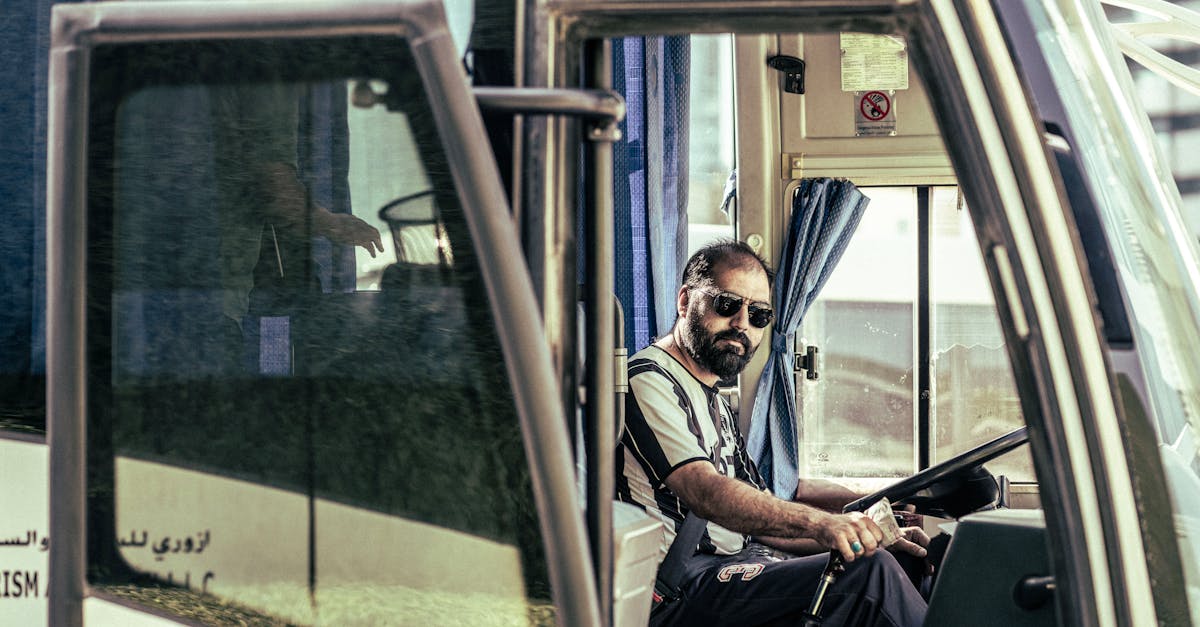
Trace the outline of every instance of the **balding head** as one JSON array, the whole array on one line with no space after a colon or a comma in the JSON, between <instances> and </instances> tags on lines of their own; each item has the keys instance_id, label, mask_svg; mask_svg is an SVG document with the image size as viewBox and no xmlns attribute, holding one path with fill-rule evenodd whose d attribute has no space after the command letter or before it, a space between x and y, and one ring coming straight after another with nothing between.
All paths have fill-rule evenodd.
<instances>
[{"instance_id":1,"label":"balding head","mask_svg":"<svg viewBox=\"0 0 1200 627\"><path fill-rule=\"evenodd\" d=\"M697 287L713 286L717 275L725 269L759 267L766 276L769 286L773 284L774 274L768 263L744 242L730 239L722 239L709 244L696 251L685 265L682 284L686 286Z\"/></svg>"}]
</instances>

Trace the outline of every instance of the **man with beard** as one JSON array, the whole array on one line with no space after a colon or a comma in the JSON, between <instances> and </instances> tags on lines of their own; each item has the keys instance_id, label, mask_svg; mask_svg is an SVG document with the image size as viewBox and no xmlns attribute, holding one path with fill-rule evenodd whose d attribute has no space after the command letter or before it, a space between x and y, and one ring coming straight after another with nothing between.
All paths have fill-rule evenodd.
<instances>
[{"instance_id":1,"label":"man with beard","mask_svg":"<svg viewBox=\"0 0 1200 627\"><path fill-rule=\"evenodd\" d=\"M738 375L753 355L774 315L769 303L773 274L766 262L744 243L730 240L714 243L696 252L685 266L683 284L677 295L677 319L669 334L633 356L629 365L630 397L626 404L626 427L618 453L618 496L664 522L664 556L692 511L705 526L697 546L686 547L677 589L665 589L661 572L651 625L798 625L815 592L830 550L840 553L847 567L823 598L824 625L921 625L927 606L891 554L882 550L883 531L868 517L857 513L842 515L767 492L725 400L718 394L717 382ZM887 548L924 557L928 538L916 527ZM821 506L828 507L851 497L823 491Z\"/></svg>"}]
</instances>

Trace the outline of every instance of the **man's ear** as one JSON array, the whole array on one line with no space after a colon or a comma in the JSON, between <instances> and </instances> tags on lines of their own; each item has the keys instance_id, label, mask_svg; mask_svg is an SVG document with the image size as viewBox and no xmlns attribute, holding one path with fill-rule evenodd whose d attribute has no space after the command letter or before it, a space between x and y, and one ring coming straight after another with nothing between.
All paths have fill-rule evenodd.
<instances>
[{"instance_id":1,"label":"man's ear","mask_svg":"<svg viewBox=\"0 0 1200 627\"><path fill-rule=\"evenodd\" d=\"M677 314L679 318L685 318L688 308L689 303L690 291L686 285L680 288L677 297Z\"/></svg>"}]
</instances>

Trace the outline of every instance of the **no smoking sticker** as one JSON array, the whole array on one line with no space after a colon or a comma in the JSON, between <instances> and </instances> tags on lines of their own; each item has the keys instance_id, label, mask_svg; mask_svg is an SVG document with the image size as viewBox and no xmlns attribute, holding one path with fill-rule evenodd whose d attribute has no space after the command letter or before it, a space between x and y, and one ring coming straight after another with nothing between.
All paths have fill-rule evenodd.
<instances>
[{"instance_id":1,"label":"no smoking sticker","mask_svg":"<svg viewBox=\"0 0 1200 627\"><path fill-rule=\"evenodd\" d=\"M891 110L891 100L887 95L879 91L869 91L860 98L860 103L859 107L861 112L866 119L870 121L878 121L884 119Z\"/></svg>"},{"instance_id":2,"label":"no smoking sticker","mask_svg":"<svg viewBox=\"0 0 1200 627\"><path fill-rule=\"evenodd\" d=\"M891 136L896 134L896 118L894 108L894 92L874 91L856 92L855 132L856 136Z\"/></svg>"}]
</instances>

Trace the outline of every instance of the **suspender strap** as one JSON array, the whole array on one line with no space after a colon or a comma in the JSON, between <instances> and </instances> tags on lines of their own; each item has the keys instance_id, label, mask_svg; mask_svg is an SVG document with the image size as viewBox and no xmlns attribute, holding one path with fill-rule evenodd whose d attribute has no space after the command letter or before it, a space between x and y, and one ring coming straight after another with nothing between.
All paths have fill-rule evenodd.
<instances>
[{"instance_id":1,"label":"suspender strap","mask_svg":"<svg viewBox=\"0 0 1200 627\"><path fill-rule=\"evenodd\" d=\"M655 594L665 600L675 600L679 597L687 560L694 555L708 521L689 511L669 548L666 556L659 568L655 588Z\"/></svg>"}]
</instances>

